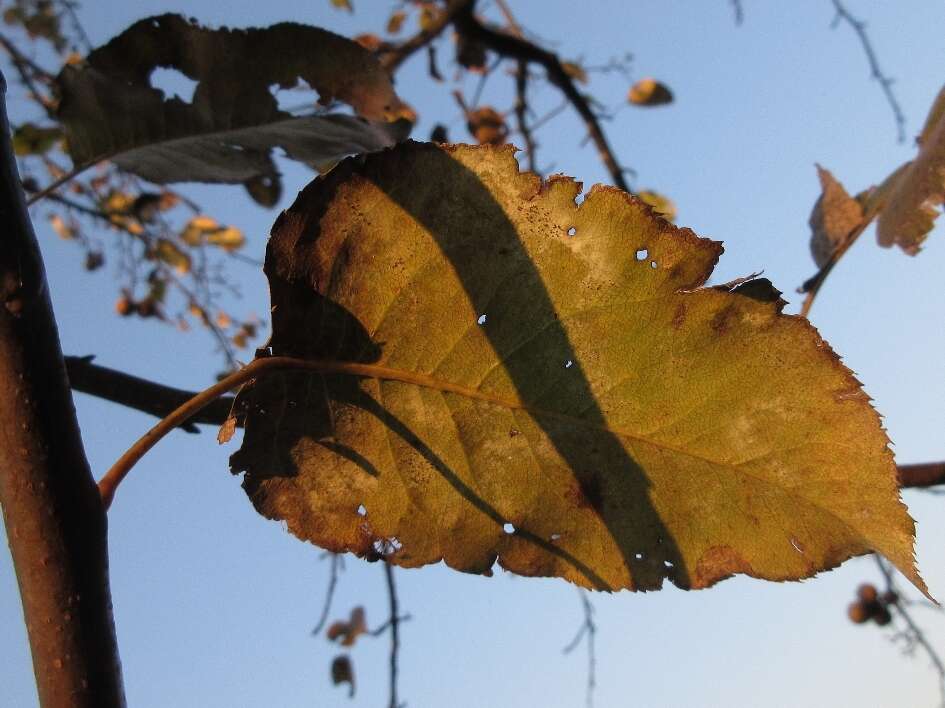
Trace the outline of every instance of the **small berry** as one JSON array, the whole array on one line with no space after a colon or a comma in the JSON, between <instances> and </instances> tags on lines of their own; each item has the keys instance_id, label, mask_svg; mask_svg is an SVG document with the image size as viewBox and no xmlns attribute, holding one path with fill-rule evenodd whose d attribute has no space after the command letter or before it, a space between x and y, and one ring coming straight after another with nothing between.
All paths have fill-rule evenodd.
<instances>
[{"instance_id":1,"label":"small berry","mask_svg":"<svg viewBox=\"0 0 945 708\"><path fill-rule=\"evenodd\" d=\"M129 316L137 309L135 303L125 296L121 296L115 303L115 311L121 316Z\"/></svg>"},{"instance_id":2,"label":"small berry","mask_svg":"<svg viewBox=\"0 0 945 708\"><path fill-rule=\"evenodd\" d=\"M850 620L855 624L862 624L869 620L871 615L870 611L867 605L862 602L859 601L849 604L847 613Z\"/></svg>"},{"instance_id":3,"label":"small berry","mask_svg":"<svg viewBox=\"0 0 945 708\"><path fill-rule=\"evenodd\" d=\"M859 599L867 603L874 602L878 599L878 592L875 586L868 583L860 585L857 590L857 595Z\"/></svg>"},{"instance_id":4,"label":"small berry","mask_svg":"<svg viewBox=\"0 0 945 708\"><path fill-rule=\"evenodd\" d=\"M889 610L884 607L882 607L879 612L873 615L873 619L877 625L882 626L886 626L891 622L892 618Z\"/></svg>"}]
</instances>

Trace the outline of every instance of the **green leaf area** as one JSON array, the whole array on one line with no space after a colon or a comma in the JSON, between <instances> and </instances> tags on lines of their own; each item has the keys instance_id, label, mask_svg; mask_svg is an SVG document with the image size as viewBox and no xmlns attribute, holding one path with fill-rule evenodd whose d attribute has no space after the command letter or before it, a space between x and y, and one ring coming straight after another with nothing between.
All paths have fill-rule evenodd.
<instances>
[{"instance_id":1,"label":"green leaf area","mask_svg":"<svg viewBox=\"0 0 945 708\"><path fill-rule=\"evenodd\" d=\"M519 170L511 148L408 144L346 162L305 188L274 226L266 260L273 310L272 354L351 364L320 375L296 371L263 376L240 393L237 405L246 422L244 442L230 462L260 514L285 521L292 533L333 551L348 551L410 567L441 561L458 570L489 575L494 564L526 576L558 576L590 588L654 590L667 578L681 588L703 588L735 573L779 581L806 578L857 554L880 551L921 588L925 588L913 565L913 523L900 499L888 440L860 384L805 319L780 313L784 301L765 279L703 288L723 248L662 220L643 202L614 188L594 187L579 206L580 183L559 175L546 182Z\"/></svg>"}]
</instances>

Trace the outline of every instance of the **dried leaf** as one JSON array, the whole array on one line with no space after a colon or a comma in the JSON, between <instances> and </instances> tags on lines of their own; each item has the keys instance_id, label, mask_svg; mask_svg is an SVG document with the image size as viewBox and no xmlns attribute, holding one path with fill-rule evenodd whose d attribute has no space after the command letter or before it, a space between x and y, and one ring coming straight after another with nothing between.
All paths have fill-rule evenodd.
<instances>
[{"instance_id":1,"label":"dried leaf","mask_svg":"<svg viewBox=\"0 0 945 708\"><path fill-rule=\"evenodd\" d=\"M336 685L343 683L349 683L349 697L353 697L355 693L355 684L352 664L348 656L344 655L339 655L334 658L331 667L331 673L333 684Z\"/></svg>"},{"instance_id":2,"label":"dried leaf","mask_svg":"<svg viewBox=\"0 0 945 708\"><path fill-rule=\"evenodd\" d=\"M564 61L561 64L562 68L568 76L582 84L586 84L590 81L587 72L580 64L574 62Z\"/></svg>"},{"instance_id":3,"label":"dried leaf","mask_svg":"<svg viewBox=\"0 0 945 708\"><path fill-rule=\"evenodd\" d=\"M520 575L562 577L589 588L655 590L668 578L682 588L703 588L735 573L779 581L809 577L856 555L878 550L924 590L912 561L914 524L901 501L889 442L861 386L806 319L780 313L784 302L766 280L752 280L725 291L704 287L722 247L656 217L644 203L614 188L595 187L578 207L579 183L558 175L547 182L519 172L512 148L407 144L358 160L348 160L309 185L273 227L265 268L272 298L272 354L336 362L321 372L285 371L260 378L238 394L247 416L242 449L230 459L254 505L265 517L284 520L291 532L334 552L350 551L411 568L440 561L465 572L488 573L495 562Z\"/></svg>"},{"instance_id":4,"label":"dried leaf","mask_svg":"<svg viewBox=\"0 0 945 708\"><path fill-rule=\"evenodd\" d=\"M241 230L231 226L211 232L207 235L206 242L209 244L218 246L229 252L237 250L245 244L245 237Z\"/></svg>"},{"instance_id":5,"label":"dried leaf","mask_svg":"<svg viewBox=\"0 0 945 708\"><path fill-rule=\"evenodd\" d=\"M61 100L59 112L73 160L78 164L107 154L121 167L159 184L184 181L244 183L262 176L279 181L271 150L278 147L290 158L309 165L387 147L405 136L410 124L401 118L407 110L394 93L389 77L374 56L350 40L317 28L287 22L262 29L206 29L177 15L168 14L139 21L105 45L93 51L80 67L66 66L57 79ZM346 115L295 116L280 110L270 86L291 87L303 79L319 93L322 104L340 100L351 105L362 118ZM192 104L151 87L151 72L158 67L177 70L197 83Z\"/></svg>"},{"instance_id":6,"label":"dried leaf","mask_svg":"<svg viewBox=\"0 0 945 708\"><path fill-rule=\"evenodd\" d=\"M19 156L36 155L44 154L54 147L63 137L62 129L56 126L52 127L41 127L29 122L15 128L12 140L15 154Z\"/></svg>"},{"instance_id":7,"label":"dried leaf","mask_svg":"<svg viewBox=\"0 0 945 708\"><path fill-rule=\"evenodd\" d=\"M386 28L387 33L392 34L398 34L401 30L407 14L402 10L397 10L391 14L388 20Z\"/></svg>"},{"instance_id":8,"label":"dried leaf","mask_svg":"<svg viewBox=\"0 0 945 708\"><path fill-rule=\"evenodd\" d=\"M59 214L52 214L48 217L51 228L61 238L65 240L73 240L76 236L76 229L72 226L66 223L64 219Z\"/></svg>"},{"instance_id":9,"label":"dried leaf","mask_svg":"<svg viewBox=\"0 0 945 708\"><path fill-rule=\"evenodd\" d=\"M235 433L237 425L237 418L231 413L220 427L217 437L218 444L225 444L231 440Z\"/></svg>"},{"instance_id":10,"label":"dried leaf","mask_svg":"<svg viewBox=\"0 0 945 708\"><path fill-rule=\"evenodd\" d=\"M877 240L883 248L898 244L907 254L916 255L939 214L939 206L945 203L945 87L935 100L919 139L919 152L915 160L897 169L880 188L877 198L885 201L877 223Z\"/></svg>"},{"instance_id":11,"label":"dried leaf","mask_svg":"<svg viewBox=\"0 0 945 708\"><path fill-rule=\"evenodd\" d=\"M157 259L166 263L172 267L180 274L184 274L190 271L191 265L191 258L169 239L157 239L154 249L154 255Z\"/></svg>"},{"instance_id":12,"label":"dried leaf","mask_svg":"<svg viewBox=\"0 0 945 708\"><path fill-rule=\"evenodd\" d=\"M353 14L354 10L351 0L329 0L334 8L348 11Z\"/></svg>"},{"instance_id":13,"label":"dried leaf","mask_svg":"<svg viewBox=\"0 0 945 708\"><path fill-rule=\"evenodd\" d=\"M817 169L822 191L812 210L809 220L811 231L810 249L816 265L820 269L830 260L837 247L844 243L849 235L864 219L863 205L856 199L850 196L840 182L836 180L829 171L817 164Z\"/></svg>"},{"instance_id":14,"label":"dried leaf","mask_svg":"<svg viewBox=\"0 0 945 708\"><path fill-rule=\"evenodd\" d=\"M632 86L628 95L628 101L632 104L645 107L664 105L673 102L673 96L671 90L664 84L652 78L643 78Z\"/></svg>"},{"instance_id":15,"label":"dried leaf","mask_svg":"<svg viewBox=\"0 0 945 708\"><path fill-rule=\"evenodd\" d=\"M367 633L367 628L365 611L363 607L357 606L351 610L349 621L336 621L327 629L326 634L327 638L332 641L338 641L344 646L352 646L356 641L358 636Z\"/></svg>"},{"instance_id":16,"label":"dried leaf","mask_svg":"<svg viewBox=\"0 0 945 708\"><path fill-rule=\"evenodd\" d=\"M508 134L508 129L503 115L490 106L485 106L467 113L467 126L470 133L481 145L500 145L505 142Z\"/></svg>"},{"instance_id":17,"label":"dried leaf","mask_svg":"<svg viewBox=\"0 0 945 708\"><path fill-rule=\"evenodd\" d=\"M652 207L660 216L669 221L674 221L677 213L675 203L663 194L650 190L642 190L636 193L640 199Z\"/></svg>"}]
</instances>

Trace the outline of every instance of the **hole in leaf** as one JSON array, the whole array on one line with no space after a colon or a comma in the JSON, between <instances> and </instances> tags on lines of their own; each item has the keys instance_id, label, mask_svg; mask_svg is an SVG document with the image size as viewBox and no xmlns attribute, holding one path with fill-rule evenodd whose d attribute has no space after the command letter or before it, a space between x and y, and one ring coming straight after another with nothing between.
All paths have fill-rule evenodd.
<instances>
[{"instance_id":1,"label":"hole in leaf","mask_svg":"<svg viewBox=\"0 0 945 708\"><path fill-rule=\"evenodd\" d=\"M193 96L198 82L194 81L178 70L159 67L153 70L150 76L150 82L153 87L163 91L166 98L176 97L188 103L192 102Z\"/></svg>"},{"instance_id":2,"label":"hole in leaf","mask_svg":"<svg viewBox=\"0 0 945 708\"><path fill-rule=\"evenodd\" d=\"M576 228L572 226L567 231L568 236L574 236L576 233Z\"/></svg>"},{"instance_id":3,"label":"hole in leaf","mask_svg":"<svg viewBox=\"0 0 945 708\"><path fill-rule=\"evenodd\" d=\"M638 552L634 554L634 558L637 560L641 560L644 558L644 554L642 552Z\"/></svg>"},{"instance_id":4,"label":"hole in leaf","mask_svg":"<svg viewBox=\"0 0 945 708\"><path fill-rule=\"evenodd\" d=\"M552 533L550 537L550 541L556 541L560 539L562 535L558 533Z\"/></svg>"},{"instance_id":5,"label":"hole in leaf","mask_svg":"<svg viewBox=\"0 0 945 708\"><path fill-rule=\"evenodd\" d=\"M367 512L365 507L362 503L358 508L357 510L357 514L362 517L366 516Z\"/></svg>"},{"instance_id":6,"label":"hole in leaf","mask_svg":"<svg viewBox=\"0 0 945 708\"><path fill-rule=\"evenodd\" d=\"M655 261L651 261L650 263L650 267L653 269L657 269L658 267L658 263Z\"/></svg>"},{"instance_id":7,"label":"hole in leaf","mask_svg":"<svg viewBox=\"0 0 945 708\"><path fill-rule=\"evenodd\" d=\"M569 368L573 366L573 362L572 360L568 360L565 364L565 368Z\"/></svg>"},{"instance_id":8,"label":"hole in leaf","mask_svg":"<svg viewBox=\"0 0 945 708\"><path fill-rule=\"evenodd\" d=\"M477 324L481 325L485 324L487 318L488 317L484 314L477 319Z\"/></svg>"},{"instance_id":9,"label":"hole in leaf","mask_svg":"<svg viewBox=\"0 0 945 708\"><path fill-rule=\"evenodd\" d=\"M503 527L503 531L507 534L514 534L516 530L513 524L506 522Z\"/></svg>"},{"instance_id":10,"label":"hole in leaf","mask_svg":"<svg viewBox=\"0 0 945 708\"><path fill-rule=\"evenodd\" d=\"M642 261L646 259L648 255L647 249L641 248L636 251L635 256L637 261Z\"/></svg>"},{"instance_id":11,"label":"hole in leaf","mask_svg":"<svg viewBox=\"0 0 945 708\"><path fill-rule=\"evenodd\" d=\"M674 566L672 562L668 560L664 560L664 566L667 568L673 568Z\"/></svg>"}]
</instances>

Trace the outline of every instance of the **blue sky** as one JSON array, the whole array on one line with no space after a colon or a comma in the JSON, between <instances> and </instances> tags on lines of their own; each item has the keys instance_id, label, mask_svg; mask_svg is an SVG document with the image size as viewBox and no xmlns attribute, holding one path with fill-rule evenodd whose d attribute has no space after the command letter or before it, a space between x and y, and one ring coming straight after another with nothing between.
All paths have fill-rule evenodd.
<instances>
[{"instance_id":1,"label":"blue sky","mask_svg":"<svg viewBox=\"0 0 945 708\"><path fill-rule=\"evenodd\" d=\"M942 83L944 8L940 3L848 0L849 9L868 22L874 44L907 116L909 141L897 144L894 122L850 27L829 28L833 14L829 1L745 2L745 23L736 28L728 1L587 1L511 1L518 20L565 57L600 64L631 51L633 78L654 75L673 87L675 104L651 111L620 107L605 127L621 160L636 171L635 188L655 188L674 198L679 223L726 244L716 282L763 270L797 310L796 287L814 271L808 249L807 217L819 191L814 162L827 166L853 193L875 183L915 153L911 142ZM238 441L219 448L210 430L199 436L175 435L158 446L123 484L110 515L112 591L130 706L379 706L387 700L387 639L363 639L351 651L359 684L355 700L330 684L329 667L336 648L308 633L320 612L330 565L316 550L255 513L226 464ZM599 626L596 706L934 706L939 701L935 677L923 657L905 658L887 630L850 625L844 613L858 583L879 578L871 559L857 559L810 582L779 584L736 578L707 591L593 596ZM576 590L562 581L461 575L440 567L396 572L402 607L414 617L402 627L401 696L412 706L583 706L586 656L561 654L583 618ZM945 235L938 226L919 257L878 248L870 229L832 275L813 309L812 320L862 381L881 412L901 463L942 459L945 332L941 280ZM99 362L181 387L203 388L220 366L209 338L111 314L115 293L108 270L87 274L76 249L54 237L39 208L34 211L66 354L97 354ZM331 9L328 0L212 3L96 0L79 13L94 43L101 43L141 16L176 10L210 23L244 27L294 19L350 34L384 28L391 2L356 0L354 17ZM0 564L0 615L8 629L0 639L2 705L23 706L36 702L12 564ZM152 419L79 394L76 403L92 468L101 473L152 423ZM540 132L540 164L591 183L609 181L592 148L582 147L583 127L567 111ZM904 497L918 523L917 560L934 595L945 595L943 498L909 491ZM437 119L448 124L453 140L468 139L448 87L430 86L421 56L399 74L398 92L420 112L419 139ZM259 209L231 187L186 188L211 212L244 229L250 239L246 253L261 256L276 211ZM388 612L381 567L349 558L339 584L334 617L362 603L373 626ZM235 264L232 273L245 295L234 309L265 315L268 307L264 277L250 267ZM621 107L629 82L619 74L595 75L592 92L608 106ZM312 175L285 163L283 209ZM945 651L945 617L916 609L933 642ZM512 104L506 83L496 80L483 96L503 111ZM536 97L537 106L553 107L558 97L548 89Z\"/></svg>"}]
</instances>

